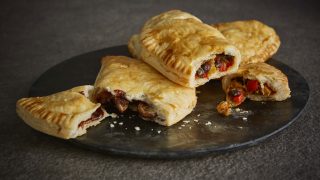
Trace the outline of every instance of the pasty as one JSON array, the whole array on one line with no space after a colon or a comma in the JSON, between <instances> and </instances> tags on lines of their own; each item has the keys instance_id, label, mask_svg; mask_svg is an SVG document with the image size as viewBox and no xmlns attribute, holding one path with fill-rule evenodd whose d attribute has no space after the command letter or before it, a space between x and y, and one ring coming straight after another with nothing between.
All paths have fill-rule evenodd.
<instances>
[{"instance_id":1,"label":"pasty","mask_svg":"<svg viewBox=\"0 0 320 180\"><path fill-rule=\"evenodd\" d=\"M188 88L174 83L163 76L153 68L142 61L123 56L107 56L102 59L102 65L99 73L95 81L93 97L95 101L100 103L107 107L114 107L121 113L125 112L129 108L134 111L138 112L139 116L145 120L151 120L165 126L169 126L175 124L190 113L196 105L196 96L194 88Z\"/></svg>"},{"instance_id":2,"label":"pasty","mask_svg":"<svg viewBox=\"0 0 320 180\"><path fill-rule=\"evenodd\" d=\"M226 94L226 101L219 104L217 108L218 112L228 115L230 111L226 108L230 107L234 107L239 105L247 98L254 101L282 101L290 97L290 90L288 82L287 76L281 72L281 71L270 65L265 63L254 63L241 66L237 73L231 74L226 76L222 78L222 87Z\"/></svg>"},{"instance_id":3,"label":"pasty","mask_svg":"<svg viewBox=\"0 0 320 180\"><path fill-rule=\"evenodd\" d=\"M128 44L129 50L133 56L144 61L159 71L163 75L175 83L188 87L196 87L206 83L211 79L216 79L221 77L230 73L236 72L241 61L241 56L239 50L233 45L215 28L206 24L191 14L177 10L172 10L156 16L148 20L144 25L140 33L132 36Z\"/></svg>"},{"instance_id":4,"label":"pasty","mask_svg":"<svg viewBox=\"0 0 320 180\"><path fill-rule=\"evenodd\" d=\"M77 87L72 89L47 96L41 97L37 97L23 98L17 101L16 108L18 114L26 124L37 130L50 135L65 139L73 138L85 134L87 128L99 124L108 114L101 106L99 103L92 103L89 99L94 86L86 85Z\"/></svg>"},{"instance_id":5,"label":"pasty","mask_svg":"<svg viewBox=\"0 0 320 180\"><path fill-rule=\"evenodd\" d=\"M224 36L240 50L242 60L240 66L251 63L263 62L267 61L270 57L276 53L280 45L280 41L279 37L273 28L266 25L259 21L255 20L249 20L245 21L239 21L223 23L214 24L213 27L217 28Z\"/></svg>"}]
</instances>

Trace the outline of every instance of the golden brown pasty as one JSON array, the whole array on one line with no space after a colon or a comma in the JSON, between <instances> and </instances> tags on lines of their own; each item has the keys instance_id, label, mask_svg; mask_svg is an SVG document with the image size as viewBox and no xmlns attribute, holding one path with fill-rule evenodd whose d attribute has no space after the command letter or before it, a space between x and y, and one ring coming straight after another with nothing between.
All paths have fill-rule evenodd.
<instances>
[{"instance_id":1,"label":"golden brown pasty","mask_svg":"<svg viewBox=\"0 0 320 180\"><path fill-rule=\"evenodd\" d=\"M107 107L111 105L117 109L121 113L125 111L129 108L138 112L139 116L146 120L151 120L165 126L169 126L175 124L190 113L196 105L196 98L195 89L181 86L167 79L154 69L142 61L141 61L123 56L107 56L102 59L102 66L95 82L93 97L95 101L100 103Z\"/></svg>"},{"instance_id":2,"label":"golden brown pasty","mask_svg":"<svg viewBox=\"0 0 320 180\"><path fill-rule=\"evenodd\" d=\"M72 89L47 96L41 97L37 97L23 98L17 101L16 107L18 115L22 118L24 122L33 128L44 133L61 138L67 139L76 137L85 134L87 128L99 124L101 120L105 118L108 114L101 106L99 103L93 103L88 99L93 89L93 86L87 85L76 87Z\"/></svg>"},{"instance_id":3,"label":"golden brown pasty","mask_svg":"<svg viewBox=\"0 0 320 180\"><path fill-rule=\"evenodd\" d=\"M197 87L207 82L211 79L219 78L230 73L236 72L238 68L241 58L240 53L236 47L227 41L223 35L216 29L206 24L191 14L177 10L172 10L156 16L148 20L144 25L140 33L131 37L128 46L129 50L133 56L144 61L156 69L167 78L174 82L187 87Z\"/></svg>"},{"instance_id":4,"label":"golden brown pasty","mask_svg":"<svg viewBox=\"0 0 320 180\"><path fill-rule=\"evenodd\" d=\"M290 97L290 90L288 82L287 76L279 70L272 66L265 63L255 63L253 64L248 64L240 67L237 73L231 74L226 76L222 78L222 87L225 92L227 97L226 99L228 104L224 102L219 104L217 108L218 111L225 112L228 105L231 107L237 106L243 102L247 97L251 100L258 101L281 101L286 99Z\"/></svg>"},{"instance_id":5,"label":"golden brown pasty","mask_svg":"<svg viewBox=\"0 0 320 180\"><path fill-rule=\"evenodd\" d=\"M223 23L214 24L213 27L217 28L225 37L239 49L241 53L242 61L240 65L251 63L263 62L267 61L270 57L276 53L280 45L280 40L274 29L256 20L249 20L245 21L238 21Z\"/></svg>"}]
</instances>

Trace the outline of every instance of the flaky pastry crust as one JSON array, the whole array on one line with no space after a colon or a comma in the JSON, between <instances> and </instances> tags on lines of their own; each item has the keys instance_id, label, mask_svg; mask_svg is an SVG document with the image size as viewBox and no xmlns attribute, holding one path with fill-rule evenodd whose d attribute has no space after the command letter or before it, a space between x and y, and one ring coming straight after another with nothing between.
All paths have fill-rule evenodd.
<instances>
[{"instance_id":1,"label":"flaky pastry crust","mask_svg":"<svg viewBox=\"0 0 320 180\"><path fill-rule=\"evenodd\" d=\"M37 97L23 98L18 100L16 105L16 109L18 114L26 124L39 131L50 135L65 139L74 138L81 135L85 134L88 127L98 125L102 119L108 115L102 108L103 113L103 117L90 123L86 124L82 127L78 127L81 122L86 120L90 118L93 113L99 108L100 108L100 104L91 102L88 98L94 86L86 85L73 88L69 90L42 97Z\"/></svg>"}]
</instances>

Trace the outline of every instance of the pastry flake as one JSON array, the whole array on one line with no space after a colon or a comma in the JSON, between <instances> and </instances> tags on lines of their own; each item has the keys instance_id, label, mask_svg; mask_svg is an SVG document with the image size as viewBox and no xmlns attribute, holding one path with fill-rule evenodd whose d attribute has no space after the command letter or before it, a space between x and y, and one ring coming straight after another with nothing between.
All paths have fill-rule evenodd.
<instances>
[{"instance_id":1,"label":"pastry flake","mask_svg":"<svg viewBox=\"0 0 320 180\"><path fill-rule=\"evenodd\" d=\"M267 61L270 57L276 53L280 45L280 41L279 37L273 28L266 25L259 21L255 20L249 20L245 21L238 21L223 23L213 24L212 26L216 28L232 43L240 50L242 59L240 66L251 63L263 62Z\"/></svg>"},{"instance_id":2,"label":"pastry flake","mask_svg":"<svg viewBox=\"0 0 320 180\"><path fill-rule=\"evenodd\" d=\"M161 125L168 126L175 124L186 116L192 111L196 104L196 96L194 88L188 88L174 83L163 76L153 68L142 61L123 56L108 56L103 58L101 68L95 82L93 96L96 102L100 103L107 107L110 106L115 107L121 113L129 109L138 112L139 116L146 120L154 121Z\"/></svg>"},{"instance_id":3,"label":"pastry flake","mask_svg":"<svg viewBox=\"0 0 320 180\"><path fill-rule=\"evenodd\" d=\"M216 79L233 72L237 70L241 60L240 52L235 46L228 42L225 38L217 29L205 24L199 19L188 13L177 10L172 10L156 16L148 20L144 25L140 33L131 37L129 44L129 49L133 56L142 60L156 69L162 74L172 81L181 85L188 87L196 87L206 83L211 79Z\"/></svg>"},{"instance_id":4,"label":"pastry flake","mask_svg":"<svg viewBox=\"0 0 320 180\"><path fill-rule=\"evenodd\" d=\"M108 114L101 106L99 103L94 103L89 100L94 86L86 85L77 87L51 95L42 97L37 97L23 98L17 101L16 107L17 113L22 119L27 124L33 128L44 133L64 139L74 138L85 134L87 128L99 124L101 120L105 118Z\"/></svg>"},{"instance_id":5,"label":"pastry flake","mask_svg":"<svg viewBox=\"0 0 320 180\"><path fill-rule=\"evenodd\" d=\"M282 101L290 97L290 90L288 82L287 76L281 72L281 71L270 65L265 63L256 63L244 65L240 67L237 73L231 74L226 76L222 78L222 87L225 92L227 97L226 99L230 107L235 107L239 105L247 98L251 100L258 101ZM221 106L217 108L222 109Z\"/></svg>"},{"instance_id":6,"label":"pastry flake","mask_svg":"<svg viewBox=\"0 0 320 180\"><path fill-rule=\"evenodd\" d=\"M216 108L219 114L221 114L225 116L227 116L231 115L232 110L231 107L230 103L226 101L223 101L219 103Z\"/></svg>"}]
</instances>

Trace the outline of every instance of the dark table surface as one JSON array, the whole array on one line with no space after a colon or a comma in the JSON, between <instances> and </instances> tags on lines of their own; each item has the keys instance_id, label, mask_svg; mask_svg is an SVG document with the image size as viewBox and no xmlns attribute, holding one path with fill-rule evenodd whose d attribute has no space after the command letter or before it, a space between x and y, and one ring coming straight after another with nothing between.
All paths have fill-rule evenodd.
<instances>
[{"instance_id":1,"label":"dark table surface","mask_svg":"<svg viewBox=\"0 0 320 180\"><path fill-rule=\"evenodd\" d=\"M26 1L0 1L0 98L1 102L0 111L0 179L65 179L100 179L104 178L129 179L222 179L226 178L235 179L315 179L320 178L320 147L319 124L320 95L318 90L320 86L319 74L320 68L319 58L320 54L320 12L316 1L220 1L154 1L150 0L142 1L104 1L100 0L58 1L30 0ZM274 58L287 64L301 73L307 80L311 89L309 102L300 117L287 129L268 140L255 146L216 156L207 156L199 158L176 160L151 160L112 156L86 150L74 146L62 140L41 134L31 129L18 118L15 112L15 104L17 99L26 96L32 83L47 69L73 56L99 49L126 43L131 35L137 32L147 18L169 9L181 9L192 13L207 23L212 23L245 19L257 19L266 23L275 28L281 38L282 45Z\"/></svg>"}]
</instances>

